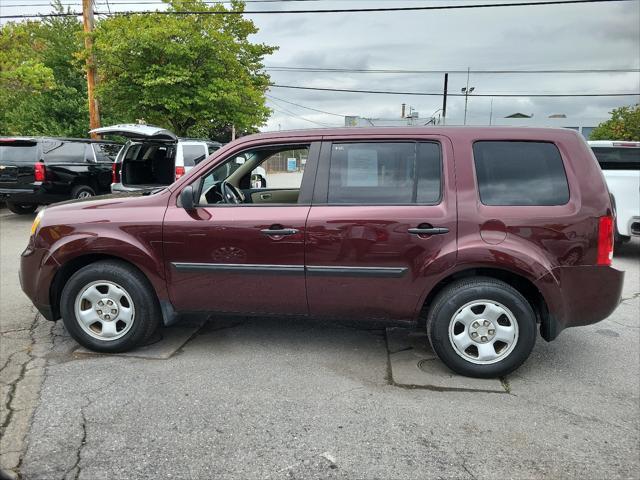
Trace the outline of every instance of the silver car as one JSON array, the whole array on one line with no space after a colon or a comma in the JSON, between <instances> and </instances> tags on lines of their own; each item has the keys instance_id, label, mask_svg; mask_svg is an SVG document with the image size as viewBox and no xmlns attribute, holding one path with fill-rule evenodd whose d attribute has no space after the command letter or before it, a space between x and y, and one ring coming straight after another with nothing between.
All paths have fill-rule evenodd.
<instances>
[{"instance_id":1,"label":"silver car","mask_svg":"<svg viewBox=\"0 0 640 480\"><path fill-rule=\"evenodd\" d=\"M113 165L111 192L133 191L159 187L171 184L212 153L221 147L221 143L198 139L179 138L172 132L157 126L133 124L124 124L95 129L90 132L102 135L116 135L130 139L119 153Z\"/></svg>"}]
</instances>

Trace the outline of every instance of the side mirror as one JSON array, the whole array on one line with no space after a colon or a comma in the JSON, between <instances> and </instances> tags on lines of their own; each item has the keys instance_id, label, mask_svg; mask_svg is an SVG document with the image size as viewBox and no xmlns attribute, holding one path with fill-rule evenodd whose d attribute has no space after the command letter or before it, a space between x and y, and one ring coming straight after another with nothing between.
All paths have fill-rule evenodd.
<instances>
[{"instance_id":1,"label":"side mirror","mask_svg":"<svg viewBox=\"0 0 640 480\"><path fill-rule=\"evenodd\" d=\"M181 191L180 196L180 201L182 208L188 211L191 211L195 209L194 196L194 190L192 186L188 185Z\"/></svg>"}]
</instances>

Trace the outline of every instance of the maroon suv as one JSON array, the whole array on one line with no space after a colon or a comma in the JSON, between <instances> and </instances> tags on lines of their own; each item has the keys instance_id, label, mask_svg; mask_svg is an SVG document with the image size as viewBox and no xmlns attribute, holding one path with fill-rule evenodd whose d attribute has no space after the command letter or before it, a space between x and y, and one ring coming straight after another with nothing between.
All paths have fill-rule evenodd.
<instances>
[{"instance_id":1,"label":"maroon suv","mask_svg":"<svg viewBox=\"0 0 640 480\"><path fill-rule=\"evenodd\" d=\"M613 211L604 178L588 145L572 130L520 128L374 128L281 132L246 137L224 147L171 186L130 197L114 197L56 205L39 213L21 263L21 286L46 319L62 318L69 333L81 344L95 351L120 352L145 342L161 324L170 325L184 312L204 311L412 322L426 327L432 347L450 368L464 375L487 377L503 375L522 365L535 344L537 324L544 340L551 341L566 327L591 324L607 317L619 303L624 274L611 267L613 244ZM255 171L266 173L268 189L250 181Z\"/></svg>"}]
</instances>

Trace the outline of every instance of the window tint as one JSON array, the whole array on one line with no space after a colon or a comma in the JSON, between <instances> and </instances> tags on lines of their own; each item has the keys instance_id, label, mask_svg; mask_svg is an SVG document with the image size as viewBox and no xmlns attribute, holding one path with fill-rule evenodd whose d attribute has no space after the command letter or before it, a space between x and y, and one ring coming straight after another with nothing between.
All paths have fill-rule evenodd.
<instances>
[{"instance_id":1,"label":"window tint","mask_svg":"<svg viewBox=\"0 0 640 480\"><path fill-rule=\"evenodd\" d=\"M93 144L94 149L97 162L104 162L111 163L115 160L118 153L122 147L122 145L114 144Z\"/></svg>"},{"instance_id":2,"label":"window tint","mask_svg":"<svg viewBox=\"0 0 640 480\"><path fill-rule=\"evenodd\" d=\"M545 206L566 204L569 199L569 190L561 156L556 146L552 143L507 141L480 141L473 144L474 158L481 202L486 205L536 205Z\"/></svg>"},{"instance_id":3,"label":"window tint","mask_svg":"<svg viewBox=\"0 0 640 480\"><path fill-rule=\"evenodd\" d=\"M640 170L640 148L622 147L591 147L600 165L603 170Z\"/></svg>"},{"instance_id":4,"label":"window tint","mask_svg":"<svg viewBox=\"0 0 640 480\"><path fill-rule=\"evenodd\" d=\"M184 164L184 166L192 166L196 165L206 158L207 152L204 145L182 145Z\"/></svg>"},{"instance_id":5,"label":"window tint","mask_svg":"<svg viewBox=\"0 0 640 480\"><path fill-rule=\"evenodd\" d=\"M437 203L440 199L441 187L441 156L439 144L431 142L417 143L412 142L400 143L351 143L333 144L331 157L328 203L379 204Z\"/></svg>"},{"instance_id":6,"label":"window tint","mask_svg":"<svg viewBox=\"0 0 640 480\"><path fill-rule=\"evenodd\" d=\"M37 154L37 145L0 145L0 163L8 162L11 163L33 163L38 161Z\"/></svg>"},{"instance_id":7,"label":"window tint","mask_svg":"<svg viewBox=\"0 0 640 480\"><path fill-rule=\"evenodd\" d=\"M87 143L77 142L47 141L43 143L43 150L45 162L81 163L85 163L85 152L87 147Z\"/></svg>"}]
</instances>

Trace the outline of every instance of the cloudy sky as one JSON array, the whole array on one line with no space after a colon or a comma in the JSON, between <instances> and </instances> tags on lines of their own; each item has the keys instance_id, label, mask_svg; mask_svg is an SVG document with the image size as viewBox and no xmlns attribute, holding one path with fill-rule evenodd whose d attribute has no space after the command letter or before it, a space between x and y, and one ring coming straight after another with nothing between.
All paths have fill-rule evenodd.
<instances>
[{"instance_id":1,"label":"cloudy sky","mask_svg":"<svg viewBox=\"0 0 640 480\"><path fill-rule=\"evenodd\" d=\"M411 12L251 15L260 30L253 40L279 46L279 50L264 61L267 66L375 69L448 70L545 69L640 69L640 0L576 5L542 6ZM441 107L442 97L410 96L312 91L271 88L269 103L275 111L265 129L311 128L323 125L344 125L343 117L316 112L287 103L291 102L340 115L354 115L373 118L398 118L402 103L410 105L425 118ZM640 91L640 73L608 74L471 74L470 83L478 94L515 93L607 93ZM269 71L275 84L352 89L442 92L443 74L304 73ZM537 118L559 113L578 118L601 119L614 107L638 103L640 97L543 98L493 98L493 118L517 112L532 114ZM379 0L308 0L304 1L275 1L248 3L247 10L280 10L496 3L492 0L477 1ZM491 97L470 97L467 117L470 123L485 124L489 121ZM50 9L44 6L12 8L11 4L46 4L47 0L0 0L2 14L46 12ZM454 97L448 103L449 124L461 121L464 109L464 97ZM163 8L155 4L145 6L118 3L126 0L110 0L111 11ZM458 93L466 84L466 74L449 74L449 91ZM105 0L97 0L97 10L106 11ZM62 0L80 6L80 1Z\"/></svg>"}]
</instances>

